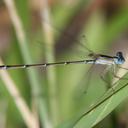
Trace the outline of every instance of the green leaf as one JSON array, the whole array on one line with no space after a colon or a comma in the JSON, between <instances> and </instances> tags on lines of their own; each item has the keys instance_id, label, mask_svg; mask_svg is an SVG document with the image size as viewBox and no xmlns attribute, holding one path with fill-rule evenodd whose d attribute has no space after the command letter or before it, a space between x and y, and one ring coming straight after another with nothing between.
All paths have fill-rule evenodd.
<instances>
[{"instance_id":1,"label":"green leaf","mask_svg":"<svg viewBox=\"0 0 128 128\"><path fill-rule=\"evenodd\" d=\"M128 83L125 82L125 85L123 81L123 83L120 83L119 85L109 89L106 94L102 97L100 101L98 102L88 110L86 111L80 116L76 119L75 118L73 123L73 121L66 122L65 125L62 126L65 128L69 128L73 127L78 128L90 128L94 126L98 123L114 110L128 95L127 96L128 88Z\"/></svg>"}]
</instances>

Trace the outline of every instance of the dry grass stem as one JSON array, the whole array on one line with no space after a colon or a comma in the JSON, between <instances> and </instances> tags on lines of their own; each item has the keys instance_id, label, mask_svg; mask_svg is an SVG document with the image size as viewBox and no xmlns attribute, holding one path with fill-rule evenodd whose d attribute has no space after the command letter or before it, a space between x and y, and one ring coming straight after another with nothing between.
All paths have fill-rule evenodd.
<instances>
[{"instance_id":1,"label":"dry grass stem","mask_svg":"<svg viewBox=\"0 0 128 128\"><path fill-rule=\"evenodd\" d=\"M29 54L27 54L26 50L27 52L27 48L25 44L26 42L27 44L27 38L26 40L25 32L23 28L23 26L21 22L20 18L17 13L15 5L13 0L5 0L5 3L8 9L9 13L11 19L16 32L16 37L17 35L18 42L21 48L21 51L23 55L24 57L25 55L24 59L27 63L27 60L31 60L29 58ZM38 124L38 126L35 127L37 128L39 127L39 124L36 122L38 122L38 119L37 114L34 116L37 117L37 118L33 118L36 119L32 121L37 123L34 123L37 124Z\"/></svg>"},{"instance_id":2,"label":"dry grass stem","mask_svg":"<svg viewBox=\"0 0 128 128\"><path fill-rule=\"evenodd\" d=\"M36 126L38 126L37 122L34 120L36 120L34 116L30 111L27 105L22 97L19 92L17 88L16 87L16 86L13 81L9 75L6 70L1 70L0 73L1 78L5 84L6 87L11 96L12 96L13 100L14 101L22 116L25 122L28 127L29 128L39 128ZM0 64L3 64L2 60L0 58Z\"/></svg>"},{"instance_id":3,"label":"dry grass stem","mask_svg":"<svg viewBox=\"0 0 128 128\"><path fill-rule=\"evenodd\" d=\"M47 0L40 0L40 13L41 17L42 29L43 30L46 44L45 49L46 61L49 62L49 61L53 62L55 61L54 48L54 40L52 28L50 25L51 25L50 15L49 11L48 2ZM49 96L50 110L51 116L50 116L52 120L54 126L56 126L58 122L58 117L59 113L57 97L57 93L56 78L55 67L50 67L52 68L47 69L47 73L49 88L48 86L49 91L48 89Z\"/></svg>"}]
</instances>

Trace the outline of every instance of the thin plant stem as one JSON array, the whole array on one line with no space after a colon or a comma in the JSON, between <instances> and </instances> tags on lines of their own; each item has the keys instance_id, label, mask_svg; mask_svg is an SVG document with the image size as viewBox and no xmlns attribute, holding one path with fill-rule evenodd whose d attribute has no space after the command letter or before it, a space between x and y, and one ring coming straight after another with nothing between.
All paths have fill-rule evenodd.
<instances>
[{"instance_id":1,"label":"thin plant stem","mask_svg":"<svg viewBox=\"0 0 128 128\"><path fill-rule=\"evenodd\" d=\"M41 0L40 13L41 17L42 29L45 35L44 34L45 40L45 46L46 44L45 49L45 54L46 60L47 62L52 61L50 62L55 62L54 45L54 41L52 27L50 25L51 23L50 15L49 11L48 2L47 0ZM54 126L56 126L58 122L59 116L58 118L59 114L58 104L57 93L56 76L56 74L55 67L49 67L51 68L47 69L47 74L48 82L49 88L48 86L48 91L49 105L51 117L53 125ZM44 20L48 22L48 23L45 23ZM49 22L50 24L48 24Z\"/></svg>"},{"instance_id":2,"label":"thin plant stem","mask_svg":"<svg viewBox=\"0 0 128 128\"><path fill-rule=\"evenodd\" d=\"M19 111L22 116L22 117L26 124L28 128L37 128L38 125L36 120L34 116L30 110L22 97L20 93L16 87L15 83L13 81L9 75L7 71L3 70L1 70L0 73L1 78L5 84L6 87L11 96L17 107ZM3 64L2 60L0 58L0 64Z\"/></svg>"},{"instance_id":3,"label":"thin plant stem","mask_svg":"<svg viewBox=\"0 0 128 128\"><path fill-rule=\"evenodd\" d=\"M23 27L21 20L17 13L16 8L14 4L14 1L12 0L5 0L5 3L8 9L10 17L12 21L12 23L16 32L16 34L20 48L21 52L23 58L25 63L30 63L32 62L31 55L29 53L29 49L27 45L28 42ZM41 113L45 113L45 115L47 115L45 110L46 110L45 106L45 102L41 97L39 98L34 97L38 94L40 94L40 90L41 90L40 88L41 86L38 79L36 71L33 69L29 70L27 70L28 75L31 87L32 87L32 93L33 97L32 101L34 102L33 104L35 105L34 108L35 111L33 112L37 111L36 112L35 116L39 116L38 115L38 110L41 110ZM48 127L49 125L49 119L48 121L47 116L44 116L44 118L46 119L42 120L47 122L44 122L45 128L50 128ZM40 127L39 126L39 122L38 117L37 117L35 121L38 122L38 126L36 128ZM47 124L48 122L48 126Z\"/></svg>"}]
</instances>

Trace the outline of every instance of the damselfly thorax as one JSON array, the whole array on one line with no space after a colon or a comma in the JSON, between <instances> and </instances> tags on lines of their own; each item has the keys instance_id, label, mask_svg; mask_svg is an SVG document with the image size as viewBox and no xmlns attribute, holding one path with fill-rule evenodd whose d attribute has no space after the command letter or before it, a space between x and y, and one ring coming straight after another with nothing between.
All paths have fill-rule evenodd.
<instances>
[{"instance_id":1,"label":"damselfly thorax","mask_svg":"<svg viewBox=\"0 0 128 128\"><path fill-rule=\"evenodd\" d=\"M115 64L119 65L124 63L125 61L124 57L122 52L117 52L115 56L111 56L100 54L92 54L94 53L89 54L89 56L94 58L95 60L95 64L109 65L117 65Z\"/></svg>"}]
</instances>

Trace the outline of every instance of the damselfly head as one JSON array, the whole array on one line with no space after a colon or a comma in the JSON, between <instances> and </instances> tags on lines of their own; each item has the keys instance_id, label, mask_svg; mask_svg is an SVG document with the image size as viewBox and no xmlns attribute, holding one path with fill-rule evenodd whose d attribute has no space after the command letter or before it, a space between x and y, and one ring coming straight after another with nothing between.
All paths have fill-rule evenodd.
<instances>
[{"instance_id":1,"label":"damselfly head","mask_svg":"<svg viewBox=\"0 0 128 128\"><path fill-rule=\"evenodd\" d=\"M124 56L123 58L123 53L121 52L117 52L116 55L117 60L115 61L117 65L118 64L123 64L125 61Z\"/></svg>"}]
</instances>

